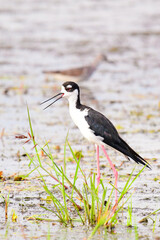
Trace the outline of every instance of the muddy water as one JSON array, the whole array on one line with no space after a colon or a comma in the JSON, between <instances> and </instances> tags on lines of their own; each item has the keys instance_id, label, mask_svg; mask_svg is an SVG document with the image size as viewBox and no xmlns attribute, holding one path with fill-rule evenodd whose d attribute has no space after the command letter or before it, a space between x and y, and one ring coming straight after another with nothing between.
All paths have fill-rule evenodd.
<instances>
[{"instance_id":1,"label":"muddy water","mask_svg":"<svg viewBox=\"0 0 160 240\"><path fill-rule=\"evenodd\" d=\"M117 1L82 1L76 2L72 0L65 1L11 1L7 0L0 3L0 131L1 135L0 144L0 164L5 180L0 183L1 192L5 197L9 192L9 217L13 208L18 216L18 223L9 222L6 226L4 219L4 203L2 197L0 201L0 239L9 239L46 239L49 229L53 239L82 239L88 236L92 229L78 226L74 229L64 228L58 224L46 223L36 223L25 219L35 214L45 214L39 205L46 196L38 179L33 176L24 182L13 182L14 174L25 174L30 171L28 167L29 160L25 155L26 151L32 155L33 151L31 143L23 145L22 141L15 138L15 134L27 134L29 128L27 116L27 103L29 107L37 142L42 144L46 140L50 140L51 146L60 145L60 153L53 150L53 154L57 155L57 161L62 164L59 159L63 159L63 145L69 128L69 140L74 150L83 150L84 157L82 161L87 175L91 170L96 171L96 164L94 160L94 147L81 137L79 132L72 123L67 108L67 102L61 101L56 106L49 109L44 112L39 105L40 102L58 92L61 83L53 79L47 79L42 70L63 69L88 64L98 53L105 53L115 64L102 63L96 72L88 81L80 83L82 90L82 97L84 102L101 111L116 125L124 139L143 156L148 159L152 167L152 171L145 170L135 184L136 191L132 198L133 212L136 222L146 215L160 207L159 173L160 137L160 99L159 95L160 89L160 59L159 55L160 47L160 5L159 1ZM123 188L125 175L130 173L135 165L133 161L128 162L120 155L110 150L108 152L119 171L119 188ZM102 230L96 235L94 239L135 239L134 229L129 229L118 225L113 235ZM146 225L138 224L138 235L143 239L154 239L160 235L158 214L154 233L152 232L153 224L151 219ZM111 177L105 158L101 158L101 164L106 166L101 170L107 183ZM67 162L67 169L72 176L74 164ZM44 217L55 218L47 213ZM140 170L140 166L136 166L136 173Z\"/></svg>"}]
</instances>

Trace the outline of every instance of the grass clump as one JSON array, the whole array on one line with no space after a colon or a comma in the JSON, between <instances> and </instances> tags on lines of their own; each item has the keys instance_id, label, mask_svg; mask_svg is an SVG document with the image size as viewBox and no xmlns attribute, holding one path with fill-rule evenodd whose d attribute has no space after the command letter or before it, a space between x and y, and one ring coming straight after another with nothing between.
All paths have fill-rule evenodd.
<instances>
[{"instance_id":1,"label":"grass clump","mask_svg":"<svg viewBox=\"0 0 160 240\"><path fill-rule=\"evenodd\" d=\"M44 210L51 212L57 217L58 221L67 226L73 226L75 222L79 222L82 224L86 224L94 227L92 232L88 239L91 239L92 237L101 226L106 226L111 228L115 226L118 221L118 215L123 208L127 201L131 198L132 194L126 195L132 187L133 184L144 168L132 179L134 168L129 176L122 191L119 194L118 202L114 204L113 201L113 193L116 188L112 185L111 191L108 191L107 187L105 187L102 180L100 180L100 184L97 188L96 183L96 176L97 175L93 174L87 179L80 165L80 161L82 157L82 153L80 151L77 155L73 150L66 137L64 148L64 160L63 167L58 166L55 161L48 143L45 143L44 147L40 147L35 140L34 134L31 121L30 114L28 108L28 116L30 128L30 134L33 144L35 152L35 156L27 155L30 160L29 166L33 165L33 168L27 176L28 176L36 170L41 180L42 185L51 203L52 207L41 206ZM68 147L75 162L75 169L73 181L70 180L67 174L66 165L66 150ZM127 224L128 226L132 224L132 204L130 204L128 208L128 217ZM56 181L56 184L51 187L47 184L46 176ZM78 174L81 173L83 179L83 183L79 188L77 187L78 183ZM42 161L40 155L39 151L43 151L48 161ZM54 190L58 190L60 196L56 194Z\"/></svg>"}]
</instances>

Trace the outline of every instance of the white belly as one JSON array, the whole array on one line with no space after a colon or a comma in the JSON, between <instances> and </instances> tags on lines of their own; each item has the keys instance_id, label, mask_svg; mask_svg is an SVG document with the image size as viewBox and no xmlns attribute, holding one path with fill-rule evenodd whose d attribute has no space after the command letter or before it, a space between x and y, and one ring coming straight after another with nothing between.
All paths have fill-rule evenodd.
<instances>
[{"instance_id":1,"label":"white belly","mask_svg":"<svg viewBox=\"0 0 160 240\"><path fill-rule=\"evenodd\" d=\"M85 115L86 117L88 113L88 109L81 111L79 109L73 108L70 107L69 109L71 117L76 126L78 127L84 137L89 141L99 145L103 144L102 142L103 138L99 136L95 136L93 131L90 129L88 124L86 120L85 119Z\"/></svg>"}]
</instances>

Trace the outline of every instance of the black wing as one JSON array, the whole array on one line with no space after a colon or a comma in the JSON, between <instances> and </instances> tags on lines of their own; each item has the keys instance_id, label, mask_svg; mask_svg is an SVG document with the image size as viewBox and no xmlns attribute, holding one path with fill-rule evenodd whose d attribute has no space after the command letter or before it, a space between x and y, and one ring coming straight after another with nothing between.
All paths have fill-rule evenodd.
<instances>
[{"instance_id":1,"label":"black wing","mask_svg":"<svg viewBox=\"0 0 160 240\"><path fill-rule=\"evenodd\" d=\"M113 124L111 123L109 119L108 119L102 114L96 111L91 108L89 108L88 114L85 118L89 125L91 130L93 130L95 135L98 136L100 136L104 138L104 140L103 140L106 144L110 145L110 144L115 142L118 141L119 136L117 131Z\"/></svg>"},{"instance_id":2,"label":"black wing","mask_svg":"<svg viewBox=\"0 0 160 240\"><path fill-rule=\"evenodd\" d=\"M90 125L90 129L93 130L93 131L96 136L100 136L103 137L103 142L108 145L119 151L125 155L133 159L135 162L140 163L147 166L149 168L150 168L148 163L131 148L119 135L116 129L109 119L108 119L102 114L96 111L91 108L89 108L88 114L85 118L89 125Z\"/></svg>"}]
</instances>

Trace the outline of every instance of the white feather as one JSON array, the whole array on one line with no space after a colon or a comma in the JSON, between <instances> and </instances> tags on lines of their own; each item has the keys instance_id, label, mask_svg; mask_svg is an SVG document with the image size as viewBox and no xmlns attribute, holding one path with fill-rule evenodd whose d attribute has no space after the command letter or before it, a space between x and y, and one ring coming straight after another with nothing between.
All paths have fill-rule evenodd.
<instances>
[{"instance_id":1,"label":"white feather","mask_svg":"<svg viewBox=\"0 0 160 240\"><path fill-rule=\"evenodd\" d=\"M84 137L89 141L99 145L100 143L101 145L103 144L102 142L103 138L99 136L96 136L93 131L89 127L89 125L84 117L88 115L88 109L84 109L82 112L79 108L78 110L69 100L69 111L72 119L75 124L79 129Z\"/></svg>"},{"instance_id":2,"label":"white feather","mask_svg":"<svg viewBox=\"0 0 160 240\"><path fill-rule=\"evenodd\" d=\"M89 127L89 125L84 117L88 115L88 110L87 108L81 111L80 109L76 108L76 104L78 95L78 91L77 89L72 92L67 92L63 86L62 87L61 92L64 93L64 97L68 99L69 103L69 109L70 115L72 119L75 124L79 129L83 136L89 141L99 145L104 145L103 141L103 137L99 136L96 136L93 131Z\"/></svg>"}]
</instances>

